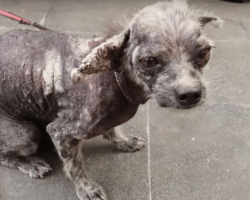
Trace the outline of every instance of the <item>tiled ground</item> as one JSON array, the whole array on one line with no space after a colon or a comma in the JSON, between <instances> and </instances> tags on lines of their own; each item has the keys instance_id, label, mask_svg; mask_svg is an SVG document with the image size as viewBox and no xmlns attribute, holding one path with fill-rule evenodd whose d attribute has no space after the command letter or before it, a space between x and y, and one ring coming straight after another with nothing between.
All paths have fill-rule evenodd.
<instances>
[{"instance_id":1,"label":"tiled ground","mask_svg":"<svg viewBox=\"0 0 250 200\"><path fill-rule=\"evenodd\" d=\"M189 0L190 4L213 12L222 18L225 22L224 28L218 29L208 27L209 35L216 41L216 48L209 68L205 71L206 79L209 83L207 103L200 107L190 110L179 110L159 108L154 101L142 106L135 118L123 126L124 130L132 135L140 135L148 140L148 147L135 154L118 153L108 142L98 138L88 142L84 149L88 170L93 178L104 187L111 200L250 200L250 190L250 94L249 90L250 80L250 3L234 3L218 0ZM0 9L4 9L45 25L51 29L88 36L100 35L105 25L114 20L122 19L124 15L129 17L134 11L154 2L154 0L108 0L104 1L98 0L85 1L75 0L41 0L0 0ZM56 200L77 199L73 185L63 174L61 164L56 155L50 155L46 153L42 155L50 162L54 171L41 180L31 179L17 170L0 166L0 200ZM14 28L27 28L23 26L4 18L0 16L0 34Z\"/></svg>"}]
</instances>

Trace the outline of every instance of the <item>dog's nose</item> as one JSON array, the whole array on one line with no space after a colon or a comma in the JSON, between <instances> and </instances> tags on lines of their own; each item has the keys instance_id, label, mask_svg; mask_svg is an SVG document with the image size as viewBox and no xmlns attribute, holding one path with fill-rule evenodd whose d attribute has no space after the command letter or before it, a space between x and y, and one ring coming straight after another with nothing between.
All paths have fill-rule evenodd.
<instances>
[{"instance_id":1,"label":"dog's nose","mask_svg":"<svg viewBox=\"0 0 250 200\"><path fill-rule=\"evenodd\" d=\"M200 88L177 88L175 91L176 100L183 106L195 105L196 104L200 101L202 96L202 92Z\"/></svg>"}]
</instances>

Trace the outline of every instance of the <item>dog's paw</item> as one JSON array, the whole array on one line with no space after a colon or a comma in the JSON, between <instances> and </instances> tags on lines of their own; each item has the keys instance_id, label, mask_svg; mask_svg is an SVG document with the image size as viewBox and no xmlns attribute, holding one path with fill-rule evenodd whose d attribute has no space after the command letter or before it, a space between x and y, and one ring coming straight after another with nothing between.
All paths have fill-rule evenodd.
<instances>
[{"instance_id":1,"label":"dog's paw","mask_svg":"<svg viewBox=\"0 0 250 200\"><path fill-rule=\"evenodd\" d=\"M139 138L130 136L127 140L121 141L117 143L116 144L117 149L122 150L120 151L131 152L135 152L141 150L144 146L145 148L146 143L144 139Z\"/></svg>"},{"instance_id":2,"label":"dog's paw","mask_svg":"<svg viewBox=\"0 0 250 200\"><path fill-rule=\"evenodd\" d=\"M77 185L77 187L76 191L78 196L80 200L107 200L107 196L103 190L102 187L96 184L89 182L86 183Z\"/></svg>"},{"instance_id":3,"label":"dog's paw","mask_svg":"<svg viewBox=\"0 0 250 200\"><path fill-rule=\"evenodd\" d=\"M27 157L26 159L21 162L20 162L18 167L20 171L21 171L29 175L30 177L35 178L43 178L43 176L47 173L52 170L48 163L44 160L42 158L36 157Z\"/></svg>"}]
</instances>

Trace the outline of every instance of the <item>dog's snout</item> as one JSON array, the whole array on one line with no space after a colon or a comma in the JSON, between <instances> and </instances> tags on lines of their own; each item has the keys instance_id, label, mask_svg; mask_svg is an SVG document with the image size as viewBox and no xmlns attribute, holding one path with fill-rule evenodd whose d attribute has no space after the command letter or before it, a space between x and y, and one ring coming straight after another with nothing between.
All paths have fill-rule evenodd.
<instances>
[{"instance_id":1,"label":"dog's snout","mask_svg":"<svg viewBox=\"0 0 250 200\"><path fill-rule=\"evenodd\" d=\"M201 99L202 95L202 93L201 88L179 88L175 90L175 92L176 100L183 106L188 106L197 104Z\"/></svg>"}]
</instances>

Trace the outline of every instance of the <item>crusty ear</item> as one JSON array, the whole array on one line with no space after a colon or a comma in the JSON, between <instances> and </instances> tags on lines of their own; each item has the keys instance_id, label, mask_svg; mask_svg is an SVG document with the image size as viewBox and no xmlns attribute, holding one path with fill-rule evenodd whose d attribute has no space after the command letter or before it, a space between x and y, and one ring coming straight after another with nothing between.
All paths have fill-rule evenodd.
<instances>
[{"instance_id":1,"label":"crusty ear","mask_svg":"<svg viewBox=\"0 0 250 200\"><path fill-rule=\"evenodd\" d=\"M224 22L220 19L216 17L204 16L200 17L198 19L201 24L201 25L203 28L206 24L211 23L216 26L221 26L223 23Z\"/></svg>"},{"instance_id":2,"label":"crusty ear","mask_svg":"<svg viewBox=\"0 0 250 200\"><path fill-rule=\"evenodd\" d=\"M114 57L118 56L119 52L123 47L128 39L129 37L129 31L125 31L121 33L112 37L105 42L94 48L82 61L81 65L77 68L72 70L71 73L71 77L74 81L78 82L83 81L83 79L86 75L95 74L101 72L107 71L112 69L116 66L112 66L112 65L114 61Z\"/></svg>"}]
</instances>

